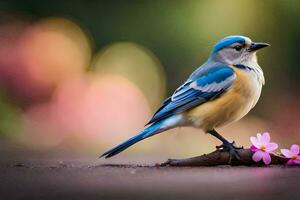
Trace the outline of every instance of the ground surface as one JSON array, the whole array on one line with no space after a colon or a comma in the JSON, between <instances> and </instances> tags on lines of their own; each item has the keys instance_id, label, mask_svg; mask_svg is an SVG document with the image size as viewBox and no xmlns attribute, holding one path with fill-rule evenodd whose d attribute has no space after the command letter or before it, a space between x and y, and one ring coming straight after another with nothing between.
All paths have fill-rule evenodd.
<instances>
[{"instance_id":1,"label":"ground surface","mask_svg":"<svg viewBox=\"0 0 300 200\"><path fill-rule=\"evenodd\" d=\"M300 199L300 167L289 168L285 167L230 167L226 166L214 167L188 168L154 167L155 162L159 162L163 161L162 157L158 158L121 157L111 160L99 160L93 157L82 156L50 155L31 153L24 153L20 149L14 147L1 149L0 172L0 191L1 199L114 199L227 199L234 200L249 199L253 200L258 199ZM148 166L136 166L136 164L145 164ZM116 164L129 164L120 166Z\"/></svg>"}]
</instances>

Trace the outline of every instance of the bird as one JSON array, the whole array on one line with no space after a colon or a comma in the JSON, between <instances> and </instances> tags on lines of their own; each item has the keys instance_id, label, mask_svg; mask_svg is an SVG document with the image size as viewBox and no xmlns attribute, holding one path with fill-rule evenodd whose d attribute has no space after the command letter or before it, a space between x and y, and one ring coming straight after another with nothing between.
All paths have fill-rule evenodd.
<instances>
[{"instance_id":1,"label":"bird","mask_svg":"<svg viewBox=\"0 0 300 200\"><path fill-rule=\"evenodd\" d=\"M110 158L138 142L145 139L170 129L178 127L195 127L219 139L223 143L216 148L228 152L230 156L230 161L233 159L241 159L237 150L243 147L236 147L234 140L232 143L215 130L220 127L239 120L245 116L257 103L260 97L263 85L265 84L265 80L263 72L257 61L257 51L263 48L270 46L268 43L258 42L254 42L248 37L240 35L232 35L219 40L214 46L206 62L196 69L181 86L176 89L173 94L164 101L161 106L155 113L142 131L124 142L105 152L100 157Z\"/></svg>"}]
</instances>

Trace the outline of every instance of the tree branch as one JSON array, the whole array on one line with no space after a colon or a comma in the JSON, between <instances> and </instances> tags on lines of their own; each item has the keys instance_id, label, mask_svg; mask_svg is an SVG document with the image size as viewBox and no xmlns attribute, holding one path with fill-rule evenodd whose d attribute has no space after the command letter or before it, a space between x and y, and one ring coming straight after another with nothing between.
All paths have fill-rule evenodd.
<instances>
[{"instance_id":1,"label":"tree branch","mask_svg":"<svg viewBox=\"0 0 300 200\"><path fill-rule=\"evenodd\" d=\"M255 165L261 166L259 165L264 165L262 161L258 162L258 163L253 161L252 158L253 152L249 149L240 149L236 151L238 152L240 156L240 160L234 159L229 163L230 158L228 152L220 150L217 150L208 154L205 154L200 156L184 159L167 159L169 160L165 162L161 164L159 165L161 166L176 166L180 167L189 166L207 166L228 165L242 165L246 166ZM282 157L274 154L271 154L272 161L271 164L279 165L283 165L287 162L287 158Z\"/></svg>"}]
</instances>

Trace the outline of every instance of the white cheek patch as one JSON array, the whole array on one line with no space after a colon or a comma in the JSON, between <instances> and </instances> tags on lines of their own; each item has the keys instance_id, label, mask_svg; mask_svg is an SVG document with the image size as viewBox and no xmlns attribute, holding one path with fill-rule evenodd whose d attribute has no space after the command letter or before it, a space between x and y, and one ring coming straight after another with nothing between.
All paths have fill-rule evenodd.
<instances>
[{"instance_id":1,"label":"white cheek patch","mask_svg":"<svg viewBox=\"0 0 300 200\"><path fill-rule=\"evenodd\" d=\"M231 54L230 53L228 49L224 49L219 52L218 53L218 54L221 59L222 60L226 63L230 65L234 64L233 63L233 61L231 61L227 55Z\"/></svg>"},{"instance_id":2,"label":"white cheek patch","mask_svg":"<svg viewBox=\"0 0 300 200\"><path fill-rule=\"evenodd\" d=\"M246 46L250 46L252 42L250 38L246 37L245 38L245 42Z\"/></svg>"},{"instance_id":3,"label":"white cheek patch","mask_svg":"<svg viewBox=\"0 0 300 200\"><path fill-rule=\"evenodd\" d=\"M196 82L191 83L190 86L194 89L199 90L203 92L218 92L225 88L229 87L234 79L236 78L236 76L234 73L233 75L222 81L218 83L214 82L209 84L207 84L203 86L198 86Z\"/></svg>"}]
</instances>

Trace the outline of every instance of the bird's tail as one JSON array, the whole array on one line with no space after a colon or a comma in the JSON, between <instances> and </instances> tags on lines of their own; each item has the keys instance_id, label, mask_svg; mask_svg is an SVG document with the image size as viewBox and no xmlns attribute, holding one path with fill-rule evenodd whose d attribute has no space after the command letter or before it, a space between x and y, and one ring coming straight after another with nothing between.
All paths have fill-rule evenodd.
<instances>
[{"instance_id":1,"label":"bird's tail","mask_svg":"<svg viewBox=\"0 0 300 200\"><path fill-rule=\"evenodd\" d=\"M149 126L139 133L126 141L107 151L100 156L100 158L103 157L108 158L113 156L119 153L136 143L144 139L166 130L166 129L161 126L162 124L162 122L158 122Z\"/></svg>"}]
</instances>

